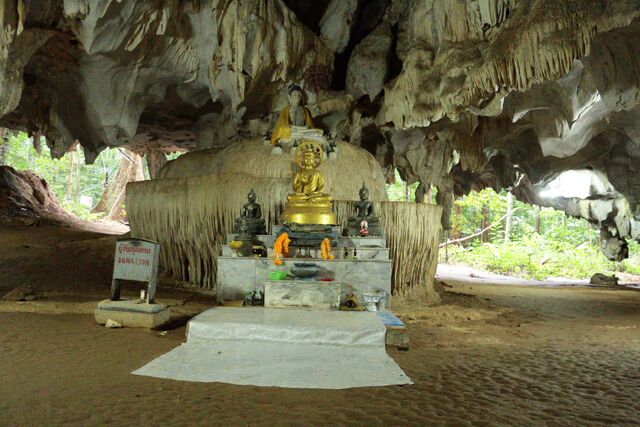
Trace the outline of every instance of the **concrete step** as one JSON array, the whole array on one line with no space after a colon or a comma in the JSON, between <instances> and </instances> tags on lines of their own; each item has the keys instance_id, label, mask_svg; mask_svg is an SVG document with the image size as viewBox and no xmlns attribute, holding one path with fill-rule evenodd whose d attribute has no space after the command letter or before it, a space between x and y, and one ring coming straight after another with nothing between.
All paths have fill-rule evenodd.
<instances>
[{"instance_id":1,"label":"concrete step","mask_svg":"<svg viewBox=\"0 0 640 427\"><path fill-rule=\"evenodd\" d=\"M263 308L259 307L241 308L218 307L207 310L194 318L188 323L187 343L208 343L219 340L245 341L329 345L378 346L384 344L385 328L376 313L360 312L332 312L285 308Z\"/></svg>"}]
</instances>

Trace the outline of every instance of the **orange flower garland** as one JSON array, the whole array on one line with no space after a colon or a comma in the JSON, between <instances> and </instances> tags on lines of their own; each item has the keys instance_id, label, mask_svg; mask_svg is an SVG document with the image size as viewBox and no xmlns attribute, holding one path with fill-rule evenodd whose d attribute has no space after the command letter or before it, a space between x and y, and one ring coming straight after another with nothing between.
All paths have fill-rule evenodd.
<instances>
[{"instance_id":1,"label":"orange flower garland","mask_svg":"<svg viewBox=\"0 0 640 427\"><path fill-rule=\"evenodd\" d=\"M275 255L274 264L278 266L283 264L282 257L287 255L289 251L289 245L291 241L288 236L288 233L284 232L278 237L274 243L274 249Z\"/></svg>"},{"instance_id":2,"label":"orange flower garland","mask_svg":"<svg viewBox=\"0 0 640 427\"><path fill-rule=\"evenodd\" d=\"M330 260L335 259L335 256L331 254L331 248L330 239L326 238L322 241L321 246L321 252L322 258L326 260L328 259Z\"/></svg>"}]
</instances>

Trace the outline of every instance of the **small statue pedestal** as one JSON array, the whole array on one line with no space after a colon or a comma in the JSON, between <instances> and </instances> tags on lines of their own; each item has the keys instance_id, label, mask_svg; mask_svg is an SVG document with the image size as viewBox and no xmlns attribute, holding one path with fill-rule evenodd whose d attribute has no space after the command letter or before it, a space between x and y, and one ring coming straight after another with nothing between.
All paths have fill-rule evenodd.
<instances>
[{"instance_id":1,"label":"small statue pedestal","mask_svg":"<svg viewBox=\"0 0 640 427\"><path fill-rule=\"evenodd\" d=\"M115 301L107 299L100 302L95 312L95 319L98 324L106 324L109 319L124 327L157 328L171 320L169 311L164 304L153 303L151 304L138 300L121 300Z\"/></svg>"}]
</instances>

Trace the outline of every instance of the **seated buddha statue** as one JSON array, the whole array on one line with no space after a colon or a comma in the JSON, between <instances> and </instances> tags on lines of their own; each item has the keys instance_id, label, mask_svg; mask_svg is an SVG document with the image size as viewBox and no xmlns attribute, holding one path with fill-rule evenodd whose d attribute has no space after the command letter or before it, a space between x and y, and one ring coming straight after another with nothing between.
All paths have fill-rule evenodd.
<instances>
[{"instance_id":1,"label":"seated buddha statue","mask_svg":"<svg viewBox=\"0 0 640 427\"><path fill-rule=\"evenodd\" d=\"M296 153L296 162L299 167L293 178L293 186L294 193L288 195L285 210L283 214L283 220L289 223L308 224L335 224L336 218L332 210L332 197L325 193L325 183L323 175L317 168L321 162L324 152L318 143L310 141L303 141Z\"/></svg>"},{"instance_id":2,"label":"seated buddha statue","mask_svg":"<svg viewBox=\"0 0 640 427\"><path fill-rule=\"evenodd\" d=\"M312 129L314 128L311 114L308 108L302 105L303 93L302 88L296 84L292 84L289 88L288 94L289 100L289 106L283 107L271 136L271 144L276 145L282 142L290 142L291 138L291 132L292 126L305 127Z\"/></svg>"},{"instance_id":3,"label":"seated buddha statue","mask_svg":"<svg viewBox=\"0 0 640 427\"><path fill-rule=\"evenodd\" d=\"M373 203L369 199L369 190L363 182L363 185L359 192L360 200L356 205L356 215L348 218L347 225L347 236L383 236L384 232L379 218L375 216Z\"/></svg>"},{"instance_id":4,"label":"seated buddha statue","mask_svg":"<svg viewBox=\"0 0 640 427\"><path fill-rule=\"evenodd\" d=\"M239 233L242 225L246 226L248 234L253 235L266 234L266 228L265 221L262 217L261 210L261 206L256 201L256 194L253 187L247 196L248 201L243 206L240 217L235 220L235 232Z\"/></svg>"}]
</instances>

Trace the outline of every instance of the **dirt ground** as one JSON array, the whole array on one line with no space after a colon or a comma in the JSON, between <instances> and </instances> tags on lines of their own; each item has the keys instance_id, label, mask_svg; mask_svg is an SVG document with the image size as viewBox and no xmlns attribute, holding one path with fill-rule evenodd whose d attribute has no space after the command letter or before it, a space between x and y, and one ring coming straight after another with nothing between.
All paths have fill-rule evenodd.
<instances>
[{"instance_id":1,"label":"dirt ground","mask_svg":"<svg viewBox=\"0 0 640 427\"><path fill-rule=\"evenodd\" d=\"M415 382L412 386L375 387L333 391L267 388L211 383L191 383L136 376L129 373L180 344L188 318L213 304L208 297L175 290L159 289L159 299L172 307L172 322L167 332L129 329L107 329L94 323L92 313L97 301L107 296L114 236L54 227L49 229L0 229L0 294L20 284L30 284L39 290L43 298L29 302L0 301L0 425L289 425L312 424L425 425L640 425L640 291L619 288L553 287L475 283L473 278L446 279L443 305L429 308L405 306L393 308L408 324L412 348L406 352L388 348L388 352Z\"/></svg>"}]
</instances>

